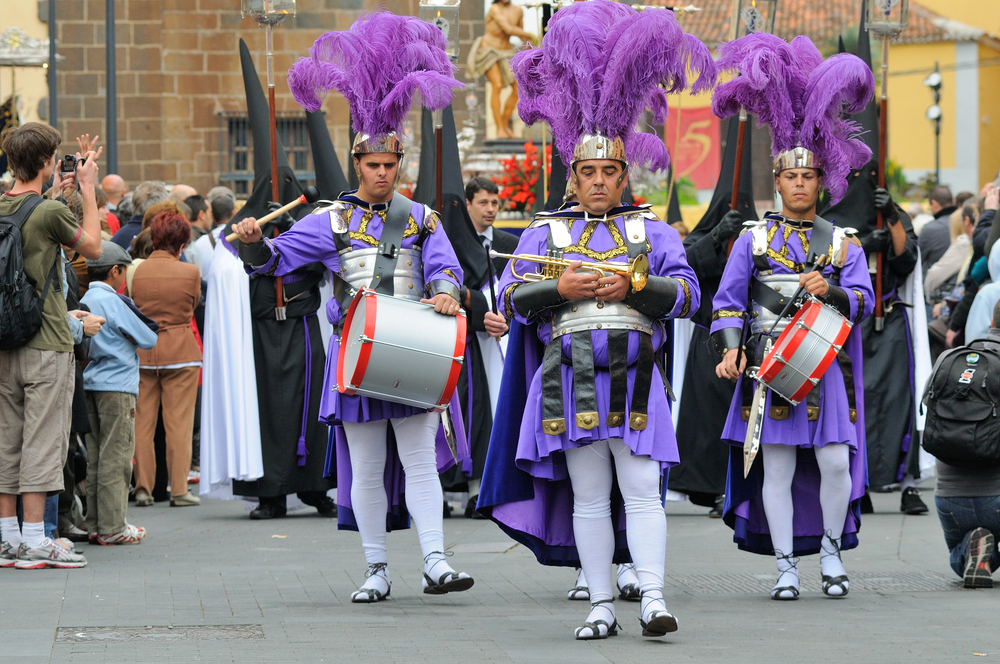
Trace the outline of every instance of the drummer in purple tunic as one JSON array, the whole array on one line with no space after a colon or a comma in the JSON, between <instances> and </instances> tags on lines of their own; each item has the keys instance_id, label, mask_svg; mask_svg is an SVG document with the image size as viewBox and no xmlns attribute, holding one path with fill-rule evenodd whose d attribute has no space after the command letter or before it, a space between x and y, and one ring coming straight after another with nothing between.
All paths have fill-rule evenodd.
<instances>
[{"instance_id":1,"label":"drummer in purple tunic","mask_svg":"<svg viewBox=\"0 0 1000 664\"><path fill-rule=\"evenodd\" d=\"M867 483L863 409L862 347L859 328L852 329L842 349L832 348L837 357L805 399L795 405L743 375L747 366L758 368L768 349L768 335L774 342L798 307L787 304L801 288L853 326L873 311L873 296L864 253L851 230L838 228L816 215L817 200L824 184L837 201L847 187L843 172L850 169L849 149L862 164L868 159L864 144L852 136L852 126L839 120L842 99L863 107L875 84L867 67L853 55L841 54L824 63L812 43L800 37L791 46L771 35L752 35L723 46L720 66L751 73L717 88L714 101L715 114L725 116L738 109L732 99L754 100L740 91L760 85L748 60L765 53L796 64L784 80L766 81L764 87L798 89L802 95L792 103L801 115L787 127L759 93L756 107L746 108L759 117L779 119L772 122L775 185L783 210L751 223L735 243L713 303L712 342L721 360L715 373L739 382L722 436L731 446L724 517L741 549L776 557L779 577L770 595L775 600L793 600L799 596L798 556L819 552L823 593L831 597L845 596L850 586L839 552L857 546L860 523L859 503ZM745 458L744 444L759 442L761 460L753 464L755 450ZM858 90L843 90L847 72L857 73ZM759 438L747 437L748 422L761 422ZM838 103L820 102L821 94L830 94Z\"/></svg>"},{"instance_id":2,"label":"drummer in purple tunic","mask_svg":"<svg viewBox=\"0 0 1000 664\"><path fill-rule=\"evenodd\" d=\"M458 261L436 213L393 190L404 151L397 131L407 114L413 89L399 84L408 74L410 86L420 83L424 104L436 110L450 103L452 89L461 86L454 78L441 31L426 22L385 12L363 17L345 33L328 33L317 40L310 58L300 60L289 73L289 84L299 104L316 112L328 87L315 83L331 70L341 70L329 82L349 100L357 134L352 150L353 164L359 179L359 188L304 218L279 238L262 240L260 230L252 217L234 227L240 238L239 252L251 274L284 275L310 263L321 262L330 270L335 292L327 307L328 320L338 329L357 290L367 286L381 294L433 304L439 314L455 316L460 310L458 299L462 276ZM455 462L446 445L435 440L441 417L424 409L369 397L341 395L335 383L340 337L333 336L328 354L320 418L337 426L338 492L340 526L359 530L368 566L365 583L351 596L354 603L379 602L390 595L390 578L387 566L386 527L405 527L408 512L415 522L424 559L423 592L429 595L468 590L474 582L468 574L455 572L445 559L442 525L443 494L437 473ZM405 55L415 49L425 55L416 62ZM368 51L349 46L356 40L369 44ZM405 473L405 510L399 502L404 486Z\"/></svg>"},{"instance_id":3,"label":"drummer in purple tunic","mask_svg":"<svg viewBox=\"0 0 1000 664\"><path fill-rule=\"evenodd\" d=\"M648 12L639 16L629 5L597 0L562 8L551 21L540 50L523 51L511 61L522 91L519 111L527 123L543 117L550 122L560 154L573 156L569 168L577 200L558 210L540 213L521 237L516 254L559 257L570 265L547 272L544 280L525 279L524 274L547 271L534 261L512 258L498 289L499 309L512 321L502 387L478 507L507 533L530 548L543 565L583 566L593 604L585 622L575 630L576 639L601 639L618 632L611 580L611 563L634 562L641 593L640 625L644 636L662 636L677 629L677 619L667 611L663 594L666 539L666 520L660 494L661 478L679 460L662 369L666 326L672 318L690 316L699 307L699 287L677 233L647 208L621 204L631 164L667 165L662 141L642 142L632 129L648 100L664 93L656 84L685 70L686 58L673 56L685 39L671 12ZM665 55L654 64L637 60L641 47L615 54L640 69L654 68L642 89L633 89L639 76L616 78L600 40L587 41L582 67L600 66L583 80L553 85L549 76L561 76L572 67L548 69L554 59L574 56L557 47L581 25L601 36L618 33L625 40L643 34ZM622 269L647 261L649 277L643 283L619 273L594 273L580 263L612 263ZM568 88L589 85L603 73L606 89L590 101L595 106L574 109ZM710 86L716 77L710 57L699 70L699 85ZM575 124L571 117L596 117L591 127ZM691 58L709 53L695 39ZM563 98L562 105L545 103L545 94ZM544 107L552 113L531 113Z\"/></svg>"}]
</instances>

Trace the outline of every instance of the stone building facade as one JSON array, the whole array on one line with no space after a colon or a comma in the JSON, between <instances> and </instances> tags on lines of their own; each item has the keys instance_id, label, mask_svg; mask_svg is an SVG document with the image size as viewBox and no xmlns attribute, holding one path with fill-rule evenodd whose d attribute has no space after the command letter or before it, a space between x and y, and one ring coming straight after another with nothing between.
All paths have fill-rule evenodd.
<instances>
[{"instance_id":1,"label":"stone building facade","mask_svg":"<svg viewBox=\"0 0 1000 664\"><path fill-rule=\"evenodd\" d=\"M255 60L262 86L266 88L264 32L250 19L241 19L238 0L116 0L116 29L118 172L133 187L142 180L160 180L170 183L185 182L204 192L242 165L240 151L246 152L246 141L239 135L239 121L246 108L238 45L244 38ZM65 150L75 149L74 137L83 133L106 135L105 0L56 0L58 52L65 57L58 69L58 127L66 139ZM288 91L285 74L295 60L305 55L316 38L326 31L347 29L362 13L379 7L401 14L418 15L418 0L297 0L297 17L287 19L273 32L277 111L288 119L289 141L294 142L297 118L305 116ZM324 104L327 123L344 167L349 146L348 107L342 97L332 93ZM464 61L475 35L483 31L483 4L468 1L461 4L460 63ZM456 123L468 118L464 92L456 93ZM311 170L311 162L301 164L296 170ZM412 125L419 132L419 120Z\"/></svg>"}]
</instances>

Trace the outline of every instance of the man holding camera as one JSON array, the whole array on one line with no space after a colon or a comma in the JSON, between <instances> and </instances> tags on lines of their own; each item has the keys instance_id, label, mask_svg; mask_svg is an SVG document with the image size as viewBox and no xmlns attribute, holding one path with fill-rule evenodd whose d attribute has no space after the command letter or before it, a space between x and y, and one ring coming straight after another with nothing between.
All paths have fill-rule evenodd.
<instances>
[{"instance_id":1,"label":"man holding camera","mask_svg":"<svg viewBox=\"0 0 1000 664\"><path fill-rule=\"evenodd\" d=\"M101 150L75 156L80 161L74 172L58 174L59 161L56 152L63 138L57 130L37 122L4 131L2 146L16 180L12 190L0 197L0 218L14 217L25 204L34 207L19 229L24 271L38 299L42 323L36 334L21 345L7 343L7 338L0 341L0 391L0 566L25 569L83 567L87 560L45 537L43 522L46 493L63 490L63 467L67 453L75 377L72 333L69 328L59 246L69 247L91 260L101 256L100 226L94 190L99 172L95 161ZM41 188L53 176L56 191L71 183L78 184L84 204L83 225L79 227L72 212L63 203L40 199ZM23 529L18 529L17 496L23 501Z\"/></svg>"}]
</instances>

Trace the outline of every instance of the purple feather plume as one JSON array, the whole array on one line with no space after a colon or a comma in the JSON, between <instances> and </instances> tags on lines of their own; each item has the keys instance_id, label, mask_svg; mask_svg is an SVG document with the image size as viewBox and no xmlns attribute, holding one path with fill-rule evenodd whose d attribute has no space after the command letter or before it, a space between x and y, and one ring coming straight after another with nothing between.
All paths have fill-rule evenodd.
<instances>
[{"instance_id":1,"label":"purple feather plume","mask_svg":"<svg viewBox=\"0 0 1000 664\"><path fill-rule=\"evenodd\" d=\"M771 128L773 156L800 145L815 153L824 171L824 183L836 204L847 190L847 178L852 168L859 168L871 158L871 151L859 137L860 127L845 117L844 113L857 113L864 109L874 92L874 78L869 67L853 54L838 54L824 61L821 54L808 37L798 36L790 44L777 37L764 33L756 33L725 44L720 48L719 68L737 73L737 77L717 88L713 97L713 110L718 117L733 116L743 108L756 116L759 125L767 124Z\"/></svg>"},{"instance_id":2,"label":"purple feather plume","mask_svg":"<svg viewBox=\"0 0 1000 664\"><path fill-rule=\"evenodd\" d=\"M326 33L318 38L310 50L310 56L295 63L289 71L288 84L297 102L306 110L318 111L329 90L339 91L349 103L355 132L373 135L399 130L409 110L414 92L420 90L424 107L437 111L451 103L453 90L464 86L454 78L455 67L445 53L446 41L439 29L417 18L382 12L361 17L347 31Z\"/></svg>"},{"instance_id":3,"label":"purple feather plume","mask_svg":"<svg viewBox=\"0 0 1000 664\"><path fill-rule=\"evenodd\" d=\"M811 73L804 96L804 113L801 136L803 146L816 152L824 168L824 184L829 189L832 203L840 202L847 189L847 179L852 169L862 167L871 157L871 150L859 136L862 128L856 123L845 118L845 114L854 114L864 109L874 94L875 82L871 69L859 57L844 53L833 56L815 68Z\"/></svg>"},{"instance_id":4,"label":"purple feather plume","mask_svg":"<svg viewBox=\"0 0 1000 664\"><path fill-rule=\"evenodd\" d=\"M527 124L545 119L551 126L554 141L564 161L569 165L574 147L582 135L596 133L623 138L630 162L635 165L649 164L654 168L666 168L669 158L662 141L653 134L637 133L634 127L648 107L658 125L665 120L667 109L666 93L688 88L688 71L698 74L695 92L710 89L716 82L716 68L708 48L695 38L684 34L671 11L652 11L640 14L626 4L604 0L591 0L573 4L557 12L551 21L540 48L520 52L510 61L520 90L519 114Z\"/></svg>"}]
</instances>

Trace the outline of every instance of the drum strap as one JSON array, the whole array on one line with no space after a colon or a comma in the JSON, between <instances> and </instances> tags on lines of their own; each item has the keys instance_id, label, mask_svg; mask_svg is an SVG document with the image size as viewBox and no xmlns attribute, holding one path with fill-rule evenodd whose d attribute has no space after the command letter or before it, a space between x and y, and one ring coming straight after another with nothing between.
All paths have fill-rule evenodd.
<instances>
[{"instance_id":1,"label":"drum strap","mask_svg":"<svg viewBox=\"0 0 1000 664\"><path fill-rule=\"evenodd\" d=\"M412 201L396 191L391 200L377 249L378 253L375 261L374 272L370 287L380 294L392 296L394 292L393 276L402 242L403 236L412 208Z\"/></svg>"},{"instance_id":2,"label":"drum strap","mask_svg":"<svg viewBox=\"0 0 1000 664\"><path fill-rule=\"evenodd\" d=\"M573 386L575 395L576 415L576 426L581 429L589 430L598 426L599 422L596 400L596 390L593 351L590 329L571 333L571 349L573 369Z\"/></svg>"},{"instance_id":3,"label":"drum strap","mask_svg":"<svg viewBox=\"0 0 1000 664\"><path fill-rule=\"evenodd\" d=\"M759 280L755 275L751 280L751 299L776 315L780 315L794 292L783 295L770 286Z\"/></svg>"},{"instance_id":4,"label":"drum strap","mask_svg":"<svg viewBox=\"0 0 1000 664\"><path fill-rule=\"evenodd\" d=\"M550 340L544 351L542 374L542 402L543 432L548 435L557 435L566 432L563 402L561 337L557 337Z\"/></svg>"},{"instance_id":5,"label":"drum strap","mask_svg":"<svg viewBox=\"0 0 1000 664\"><path fill-rule=\"evenodd\" d=\"M605 424L610 427L621 426L624 422L626 406L628 371L627 357L628 353L628 330L609 330L607 334L608 338L608 357L610 376L610 391L609 410Z\"/></svg>"},{"instance_id":6,"label":"drum strap","mask_svg":"<svg viewBox=\"0 0 1000 664\"><path fill-rule=\"evenodd\" d=\"M814 265L818 257L828 253L832 242L834 227L832 223L822 218L817 215L814 219L809 244L809 248L806 259L805 268L807 271ZM827 255L827 264L833 258Z\"/></svg>"}]
</instances>

